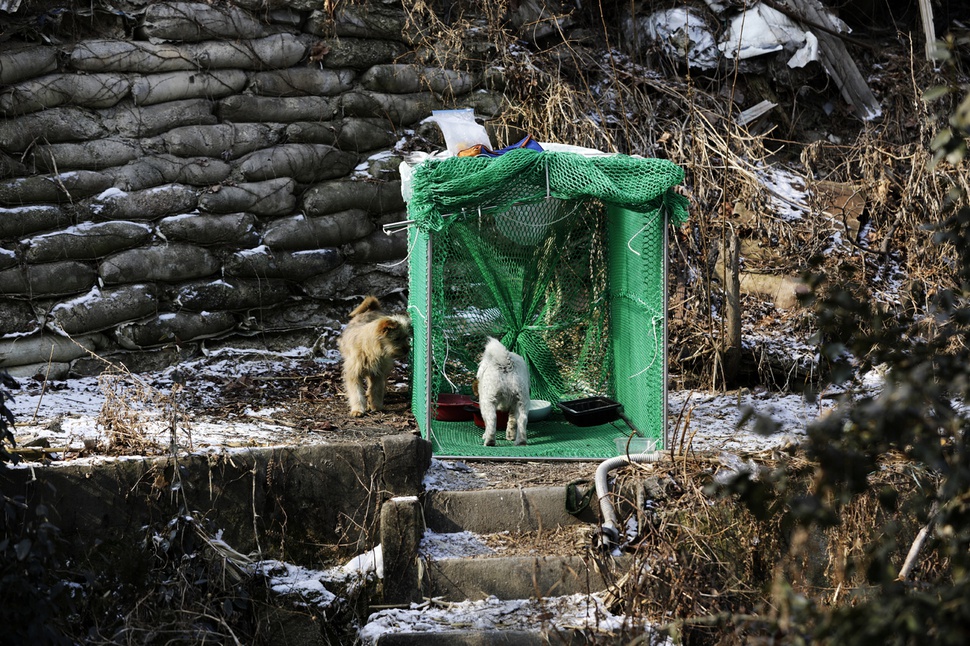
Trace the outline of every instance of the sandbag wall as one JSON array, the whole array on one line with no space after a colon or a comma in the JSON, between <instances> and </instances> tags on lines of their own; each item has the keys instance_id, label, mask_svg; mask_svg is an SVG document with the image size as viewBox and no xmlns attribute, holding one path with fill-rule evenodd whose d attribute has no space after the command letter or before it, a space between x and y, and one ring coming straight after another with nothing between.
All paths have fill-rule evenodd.
<instances>
[{"instance_id":1,"label":"sandbag wall","mask_svg":"<svg viewBox=\"0 0 970 646\"><path fill-rule=\"evenodd\" d=\"M247 345L280 350L311 346L321 330L337 329L357 297L370 293L385 297L406 287L406 236L384 234L381 224L406 218L397 168L416 127L430 138L441 137L433 124L418 125L436 108L470 106L486 117L499 109L502 95L480 90L481 73L423 66L416 28L398 1L344 2L332 13L307 0L273 3L275 10L260 9L262 1L227 3L152 2L130 12L104 7L68 24L64 15L54 38L9 38L0 44L0 366L21 377L93 374L105 368L95 354L141 370L167 365L206 349Z\"/></svg>"}]
</instances>

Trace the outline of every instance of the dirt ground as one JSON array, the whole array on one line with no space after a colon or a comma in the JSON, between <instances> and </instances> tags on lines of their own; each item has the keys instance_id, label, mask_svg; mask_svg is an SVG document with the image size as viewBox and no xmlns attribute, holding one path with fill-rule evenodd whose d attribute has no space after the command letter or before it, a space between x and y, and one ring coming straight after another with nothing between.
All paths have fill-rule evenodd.
<instances>
[{"instance_id":1,"label":"dirt ground","mask_svg":"<svg viewBox=\"0 0 970 646\"><path fill-rule=\"evenodd\" d=\"M264 421L301 430L301 443L373 439L385 435L419 431L410 407L410 390L407 366L397 365L390 377L384 411L357 418L350 416L344 397L339 364L308 361L286 366L270 366L262 374L244 373L232 378L202 372L182 377L182 410L192 417L223 420L227 423L253 420L252 408L274 411ZM599 461L554 461L465 460L463 487L504 488L564 485L579 479L591 479Z\"/></svg>"}]
</instances>

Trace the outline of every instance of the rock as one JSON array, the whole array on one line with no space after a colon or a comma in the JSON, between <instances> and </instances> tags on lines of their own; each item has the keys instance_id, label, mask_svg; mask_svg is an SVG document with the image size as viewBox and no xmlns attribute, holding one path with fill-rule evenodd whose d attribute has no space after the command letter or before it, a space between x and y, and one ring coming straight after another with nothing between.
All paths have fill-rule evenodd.
<instances>
[{"instance_id":1,"label":"rock","mask_svg":"<svg viewBox=\"0 0 970 646\"><path fill-rule=\"evenodd\" d=\"M74 221L72 217L62 206L54 204L41 204L39 205L29 205L12 208L0 208L0 239L17 239L37 232L62 228Z\"/></svg>"},{"instance_id":2,"label":"rock","mask_svg":"<svg viewBox=\"0 0 970 646\"><path fill-rule=\"evenodd\" d=\"M146 147L159 148L172 155L183 157L201 156L226 160L234 159L251 152L277 144L280 138L279 129L271 125L256 123L225 123L223 124L184 126L172 129L161 134L156 138L145 142Z\"/></svg>"},{"instance_id":3,"label":"rock","mask_svg":"<svg viewBox=\"0 0 970 646\"><path fill-rule=\"evenodd\" d=\"M311 187L304 193L303 202L304 211L310 216L323 215L356 208L363 209L373 214L382 214L405 208L405 204L401 191L401 181L383 181L343 179L321 183Z\"/></svg>"},{"instance_id":4,"label":"rock","mask_svg":"<svg viewBox=\"0 0 970 646\"><path fill-rule=\"evenodd\" d=\"M150 40L199 41L224 39L229 40L260 38L267 35L267 28L245 11L231 5L212 5L207 3L179 2L153 2L147 4L140 28Z\"/></svg>"},{"instance_id":5,"label":"rock","mask_svg":"<svg viewBox=\"0 0 970 646\"><path fill-rule=\"evenodd\" d=\"M127 192L114 188L106 191L86 202L87 206L98 219L105 220L138 218L152 221L164 216L193 211L199 202L196 188L179 184L169 184L148 189Z\"/></svg>"},{"instance_id":6,"label":"rock","mask_svg":"<svg viewBox=\"0 0 970 646\"><path fill-rule=\"evenodd\" d=\"M349 90L353 87L354 73L350 70L335 70L303 67L261 72L254 75L251 84L252 91L257 95L279 97L306 96L333 96Z\"/></svg>"},{"instance_id":7,"label":"rock","mask_svg":"<svg viewBox=\"0 0 970 646\"><path fill-rule=\"evenodd\" d=\"M374 224L365 210L348 210L324 216L308 217L300 215L278 220L267 226L263 234L263 242L273 249L299 250L326 247L336 247L366 236L374 230Z\"/></svg>"},{"instance_id":8,"label":"rock","mask_svg":"<svg viewBox=\"0 0 970 646\"><path fill-rule=\"evenodd\" d=\"M425 527L422 508L417 496L391 498L381 506L380 519L381 540L383 563L383 602L388 603L400 603L417 602L421 600L421 589L419 585L419 545L425 531ZM430 451L427 461L430 465ZM394 440L387 438L385 442Z\"/></svg>"},{"instance_id":9,"label":"rock","mask_svg":"<svg viewBox=\"0 0 970 646\"><path fill-rule=\"evenodd\" d=\"M229 312L178 312L157 315L145 321L120 325L116 331L116 336L122 347L131 350L173 344L180 344L186 341L213 337L231 331L236 323L235 317Z\"/></svg>"},{"instance_id":10,"label":"rock","mask_svg":"<svg viewBox=\"0 0 970 646\"><path fill-rule=\"evenodd\" d=\"M285 139L292 143L311 143L332 145L342 150L359 152L392 147L400 138L385 120L374 118L347 118L347 119L319 122L300 122L288 125L285 131Z\"/></svg>"},{"instance_id":11,"label":"rock","mask_svg":"<svg viewBox=\"0 0 970 646\"><path fill-rule=\"evenodd\" d=\"M230 278L223 280L196 281L178 286L173 300L176 305L190 311L218 310L227 311L236 311L265 308L288 300L292 297L288 286L284 281L263 279L251 280Z\"/></svg>"},{"instance_id":12,"label":"rock","mask_svg":"<svg viewBox=\"0 0 970 646\"><path fill-rule=\"evenodd\" d=\"M226 260L225 267L226 274L246 278L275 278L296 281L301 281L315 275L328 272L343 262L341 254L335 249L322 249L292 252L272 252L264 246L255 249L238 252Z\"/></svg>"},{"instance_id":13,"label":"rock","mask_svg":"<svg viewBox=\"0 0 970 646\"><path fill-rule=\"evenodd\" d=\"M94 286L97 281L97 273L94 268L87 264L74 261L62 261L9 269L0 271L0 294L19 294L33 298L57 295L72 294L84 291Z\"/></svg>"},{"instance_id":14,"label":"rock","mask_svg":"<svg viewBox=\"0 0 970 646\"><path fill-rule=\"evenodd\" d=\"M42 203L69 203L99 193L110 187L111 181L109 176L93 171L79 170L53 175L40 175L13 179L0 182L0 205L9 206Z\"/></svg>"},{"instance_id":15,"label":"rock","mask_svg":"<svg viewBox=\"0 0 970 646\"><path fill-rule=\"evenodd\" d=\"M51 309L48 325L57 330L70 335L109 329L125 322L141 318L156 311L157 305L155 285L125 285L110 289L94 288L85 295L60 303Z\"/></svg>"},{"instance_id":16,"label":"rock","mask_svg":"<svg viewBox=\"0 0 970 646\"><path fill-rule=\"evenodd\" d=\"M209 276L219 271L220 263L217 257L210 251L198 246L181 243L173 243L123 251L105 258L100 264L100 275L105 285L124 283L159 282L175 282Z\"/></svg>"},{"instance_id":17,"label":"rock","mask_svg":"<svg viewBox=\"0 0 970 646\"><path fill-rule=\"evenodd\" d=\"M198 203L200 209L214 213L228 213L244 211L260 215L282 215L292 213L296 203L295 191L296 183L292 178L280 178L259 182L238 184L234 186L221 186L200 196Z\"/></svg>"},{"instance_id":18,"label":"rock","mask_svg":"<svg viewBox=\"0 0 970 646\"><path fill-rule=\"evenodd\" d=\"M120 250L140 246L152 237L152 228L146 224L126 221L113 221L97 223L86 222L61 231L45 234L20 241L25 248L25 259L29 262L44 263L60 259L95 259Z\"/></svg>"},{"instance_id":19,"label":"rock","mask_svg":"<svg viewBox=\"0 0 970 646\"><path fill-rule=\"evenodd\" d=\"M238 161L238 170L247 181L257 181L280 177L291 177L300 183L311 183L344 176L353 170L357 162L357 156L324 144L282 144L270 148L253 152Z\"/></svg>"},{"instance_id":20,"label":"rock","mask_svg":"<svg viewBox=\"0 0 970 646\"><path fill-rule=\"evenodd\" d=\"M213 215L194 212L164 218L158 222L158 230L161 236L170 241L184 241L204 246L215 245L226 245L238 247L252 247L259 243L259 235L256 230L256 217L248 213L238 213L222 215Z\"/></svg>"}]
</instances>

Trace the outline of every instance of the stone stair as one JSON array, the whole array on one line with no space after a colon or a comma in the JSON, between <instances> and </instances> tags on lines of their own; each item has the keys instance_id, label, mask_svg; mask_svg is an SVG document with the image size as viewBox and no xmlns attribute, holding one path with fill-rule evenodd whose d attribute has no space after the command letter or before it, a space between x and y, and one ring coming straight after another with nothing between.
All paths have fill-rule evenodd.
<instances>
[{"instance_id":1,"label":"stone stair","mask_svg":"<svg viewBox=\"0 0 970 646\"><path fill-rule=\"evenodd\" d=\"M440 597L448 601L477 600L492 596L502 600L536 597L562 596L604 590L606 585L599 573L589 566L583 556L583 545L576 545L570 553L518 555L465 558L424 559L423 597L435 598ZM581 539L583 527L592 529L596 516L587 510L584 519L568 514L565 508L565 487L543 487L501 490L484 490L430 493L425 500L423 510L427 529L438 533L469 532L482 535L504 533L514 536L547 533L567 528L574 529L577 539Z\"/></svg>"},{"instance_id":2,"label":"stone stair","mask_svg":"<svg viewBox=\"0 0 970 646\"><path fill-rule=\"evenodd\" d=\"M564 628L551 619L560 616L562 598L590 600L590 593L605 591L608 584L597 563L613 560L621 573L628 557L593 556L588 548L592 534L598 529L599 512L591 507L576 516L566 512L566 487L538 487L500 490L434 491L422 497L397 497L383 504L381 515L381 539L384 562L384 611L371 616L362 633L378 636L363 641L381 646L430 644L521 645L588 643L627 643L635 632L612 629L607 631L579 627L579 621ZM513 553L474 554L447 557L431 556L422 551L421 538L426 532L439 538L468 532L478 535L502 535L520 548ZM493 618L518 607L537 608L532 623L493 623L459 618L435 623L431 611L446 608L464 609L476 603L474 611ZM555 531L577 539L573 545L557 543L556 553L544 553L540 539L535 550L527 549L529 540ZM399 616L402 626L381 633L372 622L389 620ZM407 612L418 628L410 628Z\"/></svg>"}]
</instances>

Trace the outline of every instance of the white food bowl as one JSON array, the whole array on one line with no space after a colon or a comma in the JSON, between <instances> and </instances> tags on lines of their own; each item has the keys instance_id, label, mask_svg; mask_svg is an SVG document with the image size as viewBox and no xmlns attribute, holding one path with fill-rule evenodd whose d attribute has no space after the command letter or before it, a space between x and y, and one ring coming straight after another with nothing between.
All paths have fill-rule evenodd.
<instances>
[{"instance_id":1,"label":"white food bowl","mask_svg":"<svg viewBox=\"0 0 970 646\"><path fill-rule=\"evenodd\" d=\"M535 422L543 420L548 417L551 411L551 405L549 401L534 399L530 401L528 413L528 422Z\"/></svg>"}]
</instances>

